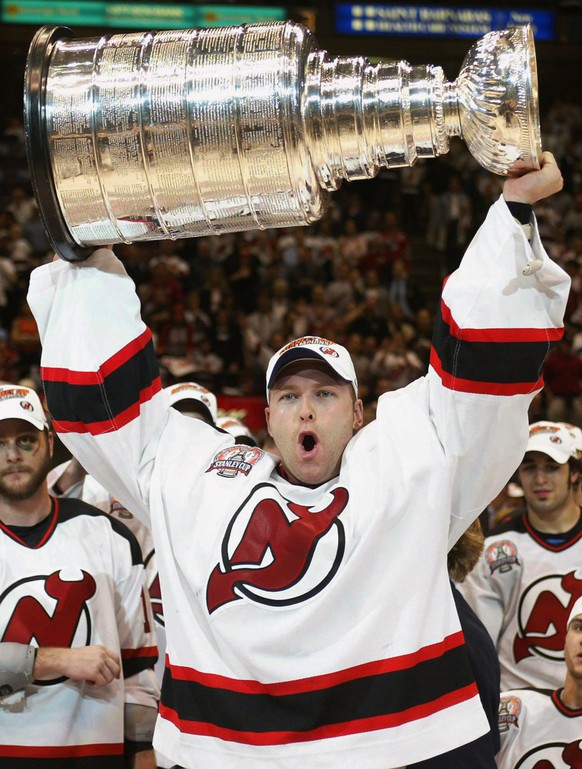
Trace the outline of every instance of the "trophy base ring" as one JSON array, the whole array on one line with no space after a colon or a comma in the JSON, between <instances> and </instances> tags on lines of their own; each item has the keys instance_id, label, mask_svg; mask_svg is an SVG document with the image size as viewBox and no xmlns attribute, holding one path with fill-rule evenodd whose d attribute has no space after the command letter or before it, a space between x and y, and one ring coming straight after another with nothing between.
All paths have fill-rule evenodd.
<instances>
[{"instance_id":1,"label":"trophy base ring","mask_svg":"<svg viewBox=\"0 0 582 769\"><path fill-rule=\"evenodd\" d=\"M31 44L25 74L25 91L24 114L25 140L31 180L38 208L51 246L58 255L68 261L78 261L86 259L95 249L81 247L71 237L61 211L53 180L49 150L49 143L45 128L46 123L44 117L47 74L51 50L57 40L73 37L73 31L66 27L43 26L36 34Z\"/></svg>"}]
</instances>

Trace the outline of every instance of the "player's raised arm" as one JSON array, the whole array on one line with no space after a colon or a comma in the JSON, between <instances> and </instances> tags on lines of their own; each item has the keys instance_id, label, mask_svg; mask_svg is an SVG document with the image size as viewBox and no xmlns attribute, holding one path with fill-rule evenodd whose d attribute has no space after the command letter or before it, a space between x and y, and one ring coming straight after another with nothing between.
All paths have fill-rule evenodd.
<instances>
[{"instance_id":1,"label":"player's raised arm","mask_svg":"<svg viewBox=\"0 0 582 769\"><path fill-rule=\"evenodd\" d=\"M431 407L439 438L451 467L454 489L450 543L455 541L466 526L487 505L507 480L507 467L518 467L527 439L527 408L534 394L542 388L541 370L550 346L563 335L563 316L571 282L564 271L550 260L539 238L532 204L559 191L562 186L562 176L551 153L543 153L540 169L506 180L502 197L490 208L486 218L467 250L460 266L446 281L436 322L429 372ZM515 399L523 401L523 408L515 408Z\"/></svg>"},{"instance_id":2,"label":"player's raised arm","mask_svg":"<svg viewBox=\"0 0 582 769\"><path fill-rule=\"evenodd\" d=\"M157 439L163 428L167 412L167 399L163 396L157 361L150 332L140 318L140 303L133 283L120 262L109 249L98 249L87 261L75 263L56 260L35 270L31 278L28 300L37 321L43 345L41 364L43 383L54 429L87 470L138 516L148 519L148 481Z\"/></svg>"}]
</instances>

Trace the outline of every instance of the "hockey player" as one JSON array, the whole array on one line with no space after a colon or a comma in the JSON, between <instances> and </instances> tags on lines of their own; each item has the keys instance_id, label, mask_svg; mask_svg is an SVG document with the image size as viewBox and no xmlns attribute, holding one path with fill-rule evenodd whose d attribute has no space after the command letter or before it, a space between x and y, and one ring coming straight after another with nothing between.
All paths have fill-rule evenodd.
<instances>
[{"instance_id":1,"label":"hockey player","mask_svg":"<svg viewBox=\"0 0 582 769\"><path fill-rule=\"evenodd\" d=\"M218 414L217 400L215 395L206 388L194 382L182 382L166 387L165 389L169 396L170 404L173 408L187 416L199 418L211 425L215 425Z\"/></svg>"},{"instance_id":2,"label":"hockey player","mask_svg":"<svg viewBox=\"0 0 582 769\"><path fill-rule=\"evenodd\" d=\"M219 417L216 421L216 426L233 436L237 444L243 444L251 446L259 446L258 442L256 438L244 422L232 416L226 416L224 417Z\"/></svg>"},{"instance_id":3,"label":"hockey player","mask_svg":"<svg viewBox=\"0 0 582 769\"><path fill-rule=\"evenodd\" d=\"M486 538L483 556L477 566L458 588L485 625L496 645L500 661L502 690L529 687L554 689L562 684L566 619L574 603L582 594L582 515L575 497L581 474L573 436L562 423L538 422L530 425L530 435L525 454L518 470L518 477L523 488L526 509L499 526Z\"/></svg>"},{"instance_id":4,"label":"hockey player","mask_svg":"<svg viewBox=\"0 0 582 769\"><path fill-rule=\"evenodd\" d=\"M42 376L56 430L81 463L135 514L149 516L158 559L167 632L167 662L154 745L186 769L295 769L299 764L320 769L394 769L446 751L477 738L489 729L469 666L447 576L446 552L505 482L523 455L527 437L527 406L540 387L539 372L550 341L560 338L569 279L547 256L539 240L530 205L562 188L561 176L552 156L545 152L540 170L505 181L503 195L493 206L457 272L445 284L429 375L379 399L376 420L362 428L363 412L353 365L345 347L312 336L294 342L275 353L267 369L267 425L281 458L255 447L234 445L232 436L174 411L161 387L151 335L139 317L139 301L122 265L107 248L96 251L87 261L73 264L58 260L34 271L28 297L38 323L43 344ZM103 316L102 307L115 296L114 311ZM531 244L523 227L532 218Z\"/></svg>"},{"instance_id":5,"label":"hockey player","mask_svg":"<svg viewBox=\"0 0 582 769\"><path fill-rule=\"evenodd\" d=\"M501 741L501 748L497 756L497 769L514 769L520 767L579 769L582 765L582 597L574 605L568 619L564 650L565 664L565 679L557 690L521 689L502 693L499 714L499 729Z\"/></svg>"},{"instance_id":6,"label":"hockey player","mask_svg":"<svg viewBox=\"0 0 582 769\"><path fill-rule=\"evenodd\" d=\"M0 763L4 769L39 766L45 769L85 769L105 764L110 768L152 769L155 765L151 742L159 692L152 668L157 655L150 608L145 595L144 570L137 541L126 527L93 507L75 499L56 499L48 494L46 476L52 454L53 438L36 392L17 385L0 386L0 618Z\"/></svg>"}]
</instances>

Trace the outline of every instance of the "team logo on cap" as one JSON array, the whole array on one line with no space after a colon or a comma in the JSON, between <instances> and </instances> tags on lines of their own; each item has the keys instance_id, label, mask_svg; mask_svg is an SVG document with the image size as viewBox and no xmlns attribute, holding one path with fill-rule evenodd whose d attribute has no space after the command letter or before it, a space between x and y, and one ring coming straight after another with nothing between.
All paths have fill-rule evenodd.
<instances>
[{"instance_id":1,"label":"team logo on cap","mask_svg":"<svg viewBox=\"0 0 582 769\"><path fill-rule=\"evenodd\" d=\"M11 388L0 391L0 401L15 398L24 398L28 395L28 391L22 388Z\"/></svg>"},{"instance_id":2,"label":"team logo on cap","mask_svg":"<svg viewBox=\"0 0 582 769\"><path fill-rule=\"evenodd\" d=\"M498 716L498 722L499 732L507 732L511 726L519 727L518 721L522 708L521 700L518 697L511 695L501 698Z\"/></svg>"},{"instance_id":3,"label":"team logo on cap","mask_svg":"<svg viewBox=\"0 0 582 769\"><path fill-rule=\"evenodd\" d=\"M334 349L329 347L325 347L321 346L319 349L322 354L337 358L339 357L339 353Z\"/></svg>"},{"instance_id":4,"label":"team logo on cap","mask_svg":"<svg viewBox=\"0 0 582 769\"><path fill-rule=\"evenodd\" d=\"M559 425L535 425L530 428L529 435L531 438L539 434L547 434L550 442L560 446L563 442L561 438L557 433L562 429Z\"/></svg>"},{"instance_id":5,"label":"team logo on cap","mask_svg":"<svg viewBox=\"0 0 582 769\"><path fill-rule=\"evenodd\" d=\"M181 393L196 392L199 397L205 402L211 403L206 395L210 392L207 389L199 385L192 383L184 383L172 388L171 393L172 396L175 396Z\"/></svg>"},{"instance_id":6,"label":"team logo on cap","mask_svg":"<svg viewBox=\"0 0 582 769\"><path fill-rule=\"evenodd\" d=\"M29 402L25 401L21 401L20 404L21 408L26 411L34 411L34 407Z\"/></svg>"},{"instance_id":7,"label":"team logo on cap","mask_svg":"<svg viewBox=\"0 0 582 769\"><path fill-rule=\"evenodd\" d=\"M519 565L517 549L513 542L506 540L501 540L495 542L488 547L485 552L485 559L489 566L492 574L498 570L503 573L511 570L514 565Z\"/></svg>"},{"instance_id":8,"label":"team logo on cap","mask_svg":"<svg viewBox=\"0 0 582 769\"><path fill-rule=\"evenodd\" d=\"M309 345L321 345L320 350L326 354L338 354L333 350L334 342L326 338L309 336L307 337L302 337L294 340L280 350L280 355L282 355L290 350L295 349L293 348ZM326 350L321 349L325 346Z\"/></svg>"}]
</instances>

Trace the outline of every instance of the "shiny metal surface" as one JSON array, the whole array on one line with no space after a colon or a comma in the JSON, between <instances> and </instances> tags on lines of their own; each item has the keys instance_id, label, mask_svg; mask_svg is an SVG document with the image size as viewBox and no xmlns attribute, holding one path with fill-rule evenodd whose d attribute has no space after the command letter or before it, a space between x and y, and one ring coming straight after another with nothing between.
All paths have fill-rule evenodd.
<instances>
[{"instance_id":1,"label":"shiny metal surface","mask_svg":"<svg viewBox=\"0 0 582 769\"><path fill-rule=\"evenodd\" d=\"M505 175L521 165L535 166L541 153L534 46L529 26L488 34L471 48L455 83L447 83L440 66L412 66L404 60L373 65L364 57L329 58L304 26L289 22L220 28L117 35L75 40L69 30L45 27L38 32L29 52L25 91L25 118L29 159L39 206L54 246L70 245L66 258L81 258L81 248L111 243L189 237L251 229L309 224L323 216L330 194L344 180L373 178L382 167L411 165L420 157L432 157L448 152L450 136L462 136L474 157L490 171Z\"/></svg>"}]
</instances>

